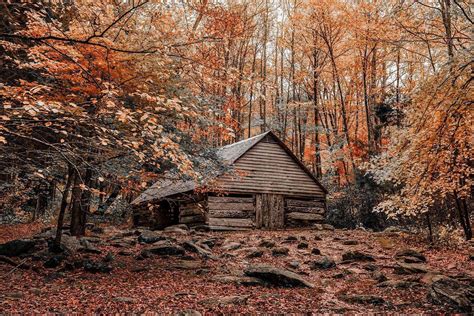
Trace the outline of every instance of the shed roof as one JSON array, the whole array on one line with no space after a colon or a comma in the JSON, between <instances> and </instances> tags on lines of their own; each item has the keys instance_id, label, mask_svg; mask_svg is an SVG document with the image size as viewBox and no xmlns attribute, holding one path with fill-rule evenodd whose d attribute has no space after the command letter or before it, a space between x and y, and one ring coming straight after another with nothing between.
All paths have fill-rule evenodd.
<instances>
[{"instance_id":1,"label":"shed roof","mask_svg":"<svg viewBox=\"0 0 474 316\"><path fill-rule=\"evenodd\" d=\"M323 191L327 193L326 189L324 188L314 176L280 139L270 131L266 132L238 142L221 147L217 151L217 156L227 165L232 165L244 154L268 135L271 135L297 163L318 185L322 187ZM145 202L153 200L157 200L177 194L191 191L203 185L203 184L195 180L170 179L168 178L157 182L135 199L132 203L136 205Z\"/></svg>"}]
</instances>

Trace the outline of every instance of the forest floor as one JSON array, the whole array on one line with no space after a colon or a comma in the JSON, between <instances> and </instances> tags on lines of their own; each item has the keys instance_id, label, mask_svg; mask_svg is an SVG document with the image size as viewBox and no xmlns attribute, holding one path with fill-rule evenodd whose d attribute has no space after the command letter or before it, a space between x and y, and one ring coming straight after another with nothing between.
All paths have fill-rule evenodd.
<instances>
[{"instance_id":1,"label":"forest floor","mask_svg":"<svg viewBox=\"0 0 474 316\"><path fill-rule=\"evenodd\" d=\"M434 248L420 242L416 236L400 231L376 233L359 230L299 230L232 232L199 232L176 229L170 232L139 230L122 230L111 227L90 231L81 241L65 235L66 253L56 255L49 253L45 245L47 239L55 232L51 230L39 234L32 229L29 235L36 243L35 249L16 257L8 257L12 262L0 262L0 313L113 313L117 312L156 313L191 315L223 313L358 313L381 312L409 313L458 311L463 310L452 301L445 305L432 299L433 284L440 275L448 276L458 284L472 289L474 277L474 262L472 258L472 242L456 249ZM243 275L247 268L259 264L269 265L288 271L310 283L313 287L284 287L265 283L263 279ZM12 239L5 234L0 237L0 243ZM467 293L467 299L472 301L472 293Z\"/></svg>"}]
</instances>

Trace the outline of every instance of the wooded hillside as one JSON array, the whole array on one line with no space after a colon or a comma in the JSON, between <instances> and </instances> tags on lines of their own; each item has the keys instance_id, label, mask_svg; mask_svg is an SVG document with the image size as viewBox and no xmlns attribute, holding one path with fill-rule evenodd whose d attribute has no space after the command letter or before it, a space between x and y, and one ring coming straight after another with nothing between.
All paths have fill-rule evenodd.
<instances>
[{"instance_id":1,"label":"wooded hillside","mask_svg":"<svg viewBox=\"0 0 474 316\"><path fill-rule=\"evenodd\" d=\"M26 4L9 1L2 3L0 33L2 75L0 79L1 217L3 222L34 220L46 214L59 214L60 223L67 210L71 211L71 231L76 235L83 235L87 212L105 213L118 197L128 202L168 171L196 178L219 165L210 149L234 142L267 130L273 130L331 191L332 224L353 227L360 224L380 230L394 219L408 217L430 227L447 224L462 228L465 238L471 239L473 114L472 109L472 13L468 2L447 0L406 2L394 1L233 1L215 2L204 0L165 4L160 2L140 0L119 3L81 1ZM368 219L365 213L373 211L384 213Z\"/></svg>"},{"instance_id":2,"label":"wooded hillside","mask_svg":"<svg viewBox=\"0 0 474 316\"><path fill-rule=\"evenodd\" d=\"M361 0L193 0L173 1L139 0L15 1L0 1L0 313L69 313L156 312L183 315L210 313L377 313L472 312L474 305L472 223L474 164L473 22L472 5L468 0ZM249 152L231 162L249 177L237 178L227 172L221 147L270 131L274 141L251 144ZM133 226L132 201L158 181L165 185L158 200L143 199L134 226L161 219L167 224L180 224L158 231ZM211 192L211 178L223 174L220 191ZM208 232L208 228L239 228L241 232ZM180 193L180 202L168 197ZM184 196L194 189L195 199Z\"/></svg>"}]
</instances>

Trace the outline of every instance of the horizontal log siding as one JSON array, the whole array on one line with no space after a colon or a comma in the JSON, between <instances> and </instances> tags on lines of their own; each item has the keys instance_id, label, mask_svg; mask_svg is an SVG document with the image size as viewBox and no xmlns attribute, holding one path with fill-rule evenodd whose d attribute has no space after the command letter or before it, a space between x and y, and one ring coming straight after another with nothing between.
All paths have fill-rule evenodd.
<instances>
[{"instance_id":1,"label":"horizontal log siding","mask_svg":"<svg viewBox=\"0 0 474 316\"><path fill-rule=\"evenodd\" d=\"M255 211L253 197L243 197L229 196L221 197L209 196L207 205L208 209L208 224L211 229L235 230L250 229L254 226Z\"/></svg>"},{"instance_id":2,"label":"horizontal log siding","mask_svg":"<svg viewBox=\"0 0 474 316\"><path fill-rule=\"evenodd\" d=\"M266 142L262 140L235 162L234 167L235 172L226 174L218 178L219 189L230 192L255 193L266 193L281 194L287 196L297 196L318 197L324 199L325 195L320 186L313 181L310 177L287 153L280 145L274 142Z\"/></svg>"},{"instance_id":3,"label":"horizontal log siding","mask_svg":"<svg viewBox=\"0 0 474 316\"><path fill-rule=\"evenodd\" d=\"M179 223L190 225L194 225L201 224L205 223L206 219L205 206L205 201L199 201L201 202L181 203L179 209Z\"/></svg>"},{"instance_id":4,"label":"horizontal log siding","mask_svg":"<svg viewBox=\"0 0 474 316\"><path fill-rule=\"evenodd\" d=\"M292 227L310 226L316 224L324 222L325 210L325 201L320 199L312 200L306 200L287 198L285 201L285 214L286 222L287 226Z\"/></svg>"}]
</instances>

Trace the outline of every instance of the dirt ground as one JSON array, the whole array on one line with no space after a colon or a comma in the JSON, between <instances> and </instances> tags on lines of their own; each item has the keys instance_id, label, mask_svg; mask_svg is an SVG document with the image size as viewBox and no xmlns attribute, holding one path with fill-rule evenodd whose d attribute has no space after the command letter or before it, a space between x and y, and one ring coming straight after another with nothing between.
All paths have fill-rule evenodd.
<instances>
[{"instance_id":1,"label":"dirt ground","mask_svg":"<svg viewBox=\"0 0 474 316\"><path fill-rule=\"evenodd\" d=\"M447 312L456 310L447 305L434 304L429 297L430 277L440 273L471 284L474 278L474 261L469 259L470 251L469 245L456 249L435 249L417 241L417 237L404 232L375 233L358 230L327 230L323 231L303 230L233 232L204 232L166 233L167 238L177 245L187 241L200 242L211 239L215 245L209 249L212 254L210 258L188 251L183 255L165 256L161 255L141 256L142 250L154 244L128 243L138 237L115 229L106 229L104 233L90 235L100 253L71 254L55 268L47 268L43 265L48 256L43 253L11 259L28 264L27 269L16 268L11 264L0 262L0 313L114 313L119 312L180 314L187 315L241 313L368 313L383 312L400 313ZM314 288L286 287L262 285L241 285L228 276L241 277L247 265L266 264L292 271L313 284ZM425 273L396 274L397 260L394 255L399 251L407 248L416 250L426 257ZM80 258L102 262L107 261L112 270L105 273L93 273L81 268L72 268L65 263ZM374 257L374 261L343 261L342 254L349 251L359 251ZM334 260L336 267L316 268L311 263L324 257ZM288 255L273 256L274 249L280 247L288 248ZM275 242L274 246L261 247L262 240ZM260 257L248 258L257 250L264 253ZM395 282L384 283L382 287L380 278ZM237 243L241 246L228 247Z\"/></svg>"}]
</instances>

